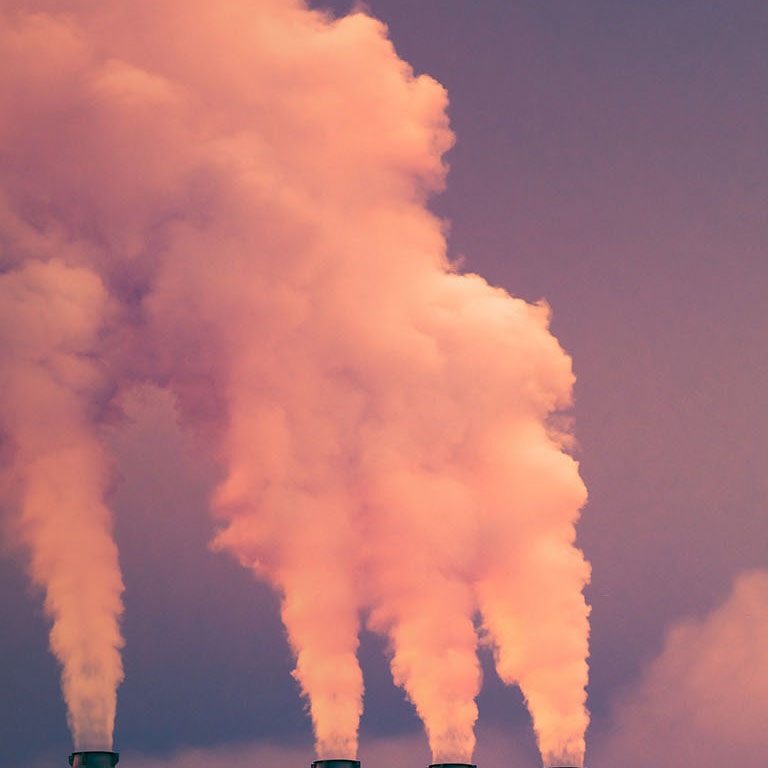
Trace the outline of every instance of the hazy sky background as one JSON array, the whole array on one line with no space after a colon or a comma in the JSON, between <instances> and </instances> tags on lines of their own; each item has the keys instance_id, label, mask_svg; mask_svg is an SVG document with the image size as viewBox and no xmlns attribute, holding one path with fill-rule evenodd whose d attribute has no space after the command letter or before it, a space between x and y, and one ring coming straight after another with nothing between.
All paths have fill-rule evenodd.
<instances>
[{"instance_id":1,"label":"hazy sky background","mask_svg":"<svg viewBox=\"0 0 768 768\"><path fill-rule=\"evenodd\" d=\"M590 706L595 740L610 731L615 704L662 649L666 629L681 616L704 617L726 598L738 573L768 564L768 529L765 437L768 432L768 317L764 303L768 281L768 155L765 148L768 125L768 7L763 1L636 0L370 0L370 11L388 23L399 55L446 86L457 144L450 153L448 187L432 207L451 222L450 256L517 296L548 301L553 311L552 330L573 359L577 378L574 414L579 460L590 495L578 539L593 567ZM266 741L311 752L311 728L299 700L274 596L228 556L207 550L212 531L206 500L217 476L188 438L177 431L166 396L149 392L129 406L136 422L115 432L113 444L123 475L115 490L116 535L125 582L125 681L119 690L115 748L157 756L192 747L233 746ZM3 552L0 561L0 766L14 766L23 754L65 756L71 745L40 597L28 587L17 555ZM381 639L365 633L361 653L367 685L362 740L419 735L421 724L391 681ZM485 658L485 685L479 700L482 727L519 730L523 753L532 753L520 694L503 688ZM349 2L316 4L343 13ZM478 754L491 747L480 730Z\"/></svg>"}]
</instances>

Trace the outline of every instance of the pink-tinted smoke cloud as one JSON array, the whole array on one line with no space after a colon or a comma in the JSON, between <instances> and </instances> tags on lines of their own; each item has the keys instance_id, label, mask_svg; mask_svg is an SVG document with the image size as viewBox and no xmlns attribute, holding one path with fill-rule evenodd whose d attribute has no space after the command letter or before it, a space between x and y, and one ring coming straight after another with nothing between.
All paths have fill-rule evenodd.
<instances>
[{"instance_id":1,"label":"pink-tinted smoke cloud","mask_svg":"<svg viewBox=\"0 0 768 768\"><path fill-rule=\"evenodd\" d=\"M105 381L98 361L92 358L107 308L107 296L98 278L88 270L65 265L61 260L28 260L23 266L0 275L0 354L2 358L0 413L4 450L9 456L0 479L4 502L14 511L13 528L30 553L29 569L33 581L44 589L46 612L53 622L49 644L62 666L62 686L75 745L80 748L111 748L116 704L116 689L122 678L118 618L122 610L122 583L104 495L109 476L108 463L95 432L94 404L101 402Z\"/></svg>"},{"instance_id":2,"label":"pink-tinted smoke cloud","mask_svg":"<svg viewBox=\"0 0 768 768\"><path fill-rule=\"evenodd\" d=\"M601 768L621 764L631 766L653 765L666 768L689 764L712 768L725 764L743 765L761 762L768 748L768 735L765 728L765 715L768 707L768 572L757 570L739 575L727 600L702 619L691 618L678 621L668 631L662 652L646 669L641 679L625 696L616 710L613 731L594 752L591 763Z\"/></svg>"},{"instance_id":3,"label":"pink-tinted smoke cloud","mask_svg":"<svg viewBox=\"0 0 768 768\"><path fill-rule=\"evenodd\" d=\"M182 418L204 433L224 471L212 505L219 524L216 546L230 551L282 594L282 615L296 659L295 675L308 701L320 756L355 755L364 684L356 655L361 621L390 638L393 674L423 719L435 760L470 760L481 680L476 622L479 615L503 680L522 686L546 761L583 759L588 611L581 592L589 571L574 543L574 526L586 495L575 464L550 418L570 404L571 362L548 330L548 307L528 304L447 263L444 226L424 205L445 179L443 155L453 141L446 115L447 96L438 82L415 75L394 51L383 26L362 12L334 21L295 0L116 2L106 5L85 0L37 14L7 12L15 74L22 73L18 108L0 138L14 152L3 182L13 188L13 216L32 217L43 234L55 226L78 244L76 258L96 270L121 307L122 329L113 344L111 364L125 376L145 377L174 390Z\"/></svg>"}]
</instances>

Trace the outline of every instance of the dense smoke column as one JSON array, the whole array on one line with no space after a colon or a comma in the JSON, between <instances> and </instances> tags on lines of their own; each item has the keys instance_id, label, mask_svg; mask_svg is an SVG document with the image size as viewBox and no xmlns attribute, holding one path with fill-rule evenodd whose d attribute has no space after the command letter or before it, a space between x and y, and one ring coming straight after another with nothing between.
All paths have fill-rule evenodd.
<instances>
[{"instance_id":1,"label":"dense smoke column","mask_svg":"<svg viewBox=\"0 0 768 768\"><path fill-rule=\"evenodd\" d=\"M587 662L587 607L575 597L569 601L552 588L550 579L557 578L559 567L548 564L549 573L535 574L535 568L528 569L526 581L503 572L495 574L491 585L482 585L488 599L483 608L485 625L495 646L496 668L504 683L520 685L532 716L539 746L546 765L582 765L585 751L584 735L589 719L586 707ZM561 575L582 578L584 568L568 550L559 553L563 561L571 560L571 573L567 574L567 566L562 566ZM500 585L509 584L509 590L501 590ZM524 560L526 555L517 551L517 555ZM538 626L539 634L533 634Z\"/></svg>"},{"instance_id":2,"label":"dense smoke column","mask_svg":"<svg viewBox=\"0 0 768 768\"><path fill-rule=\"evenodd\" d=\"M259 24L248 28L256 36L294 41L277 55L262 39L253 40L248 71L265 72L284 85L282 91L262 90L259 121L237 122L238 132L203 144L216 192L202 224L182 222L176 225L146 305L155 337L169 337L180 358L168 366L168 379L177 394L185 418L194 423L206 410L205 399L214 387L222 406L212 428L226 477L214 496L213 509L220 526L215 545L229 550L260 577L269 580L282 596L282 617L297 661L295 675L308 699L319 757L354 757L364 684L357 659L359 615L383 588L372 571L378 531L386 526L367 497L372 482L367 465L370 436L405 378L417 375L421 349L410 342L418 336L404 315L417 300L421 275L442 274L446 266L441 225L422 205L426 190L439 186L444 172L440 155L450 144L443 90L430 78L416 78L394 53L381 25L361 13L333 23L297 7L263 2ZM473 698L479 684L473 634L469 643L469 665L476 682L467 699L473 725L476 714ZM440 712L458 711L452 690L444 689ZM449 666L441 673L433 658L428 674L439 680L452 674ZM403 664L397 682L409 681L418 671ZM424 642L405 632L400 659L410 643ZM429 714L436 730L445 729L437 712ZM414 282L402 304L403 280ZM199 386L201 367L208 385L202 395ZM383 464L373 471L381 478L387 471ZM215 81L216 92L233 86Z\"/></svg>"},{"instance_id":3,"label":"dense smoke column","mask_svg":"<svg viewBox=\"0 0 768 768\"><path fill-rule=\"evenodd\" d=\"M0 24L0 75L2 176L10 217L0 201L0 225L10 231L15 217L28 217L43 237L60 230L65 242L89 242L66 259L97 272L128 320L110 364L173 390L184 422L203 432L224 476L211 504L219 527L215 542L279 591L287 636L297 660L295 675L308 701L320 757L354 756L364 686L356 657L360 615L390 640L392 671L424 721L435 760L470 760L480 678L473 621L479 611L496 646L499 674L524 688L544 752L578 753L583 747L587 638L586 610L581 592L588 575L572 531L585 495L575 464L550 426L551 415L570 406L571 363L548 330L548 308L518 300L474 275L456 273L446 259L445 227L425 206L445 180L444 154L451 144L445 90L398 59L382 25L360 12L335 21L296 0L77 2L61 6L40 0L37 13L4 11ZM87 387L68 395L73 431L97 458ZM98 370L96 352L77 357L87 370ZM103 483L92 483L93 497L103 498Z\"/></svg>"},{"instance_id":4,"label":"dense smoke column","mask_svg":"<svg viewBox=\"0 0 768 768\"><path fill-rule=\"evenodd\" d=\"M477 713L474 702L480 683L472 618L478 610L497 649L498 670L506 683L522 685L547 759L558 753L578 762L588 718L584 709L588 628L587 610L581 590L590 574L580 552L573 546L575 522L587 496L575 462L562 450L568 436L557 434L550 424L552 415L569 405L573 377L569 360L549 331L548 307L529 305L471 275L462 276L436 273L414 293L414 304L403 313L432 343L432 352L414 360L407 390L390 381L396 394L380 422L367 428L368 505L375 523L375 593L371 625L390 633L393 652L393 674L404 686L425 721L435 760L469 760L474 740L472 729Z\"/></svg>"},{"instance_id":5,"label":"dense smoke column","mask_svg":"<svg viewBox=\"0 0 768 768\"><path fill-rule=\"evenodd\" d=\"M391 666L394 682L403 687L424 724L434 761L469 762L475 745L474 727L478 714L475 698L479 692L482 678L476 653L477 637L472 622L467 586L455 581L435 585L442 578L433 572L421 582L421 593L415 589L404 591L399 597L400 607L393 609L390 602L372 614L370 628L387 633L390 639L392 654ZM437 585L437 596L430 594Z\"/></svg>"},{"instance_id":6,"label":"dense smoke column","mask_svg":"<svg viewBox=\"0 0 768 768\"><path fill-rule=\"evenodd\" d=\"M339 471L330 455L322 456L317 436L310 450L289 427L290 419L282 409L253 398L249 417L239 410L228 433L230 454L229 475L215 496L215 510L228 524L216 539L216 547L233 549L244 564L252 569L257 577L270 579L281 595L281 614L296 661L294 676L307 700L314 729L318 756L353 758L357 752L357 728L362 711L363 681L357 658L359 623L359 596L357 592L357 555L353 518L346 495L334 489L330 483ZM256 389L268 374L252 382Z\"/></svg>"},{"instance_id":7,"label":"dense smoke column","mask_svg":"<svg viewBox=\"0 0 768 768\"><path fill-rule=\"evenodd\" d=\"M571 378L565 367L568 359L560 353L561 374L549 366L559 360L553 349L550 355L539 358L531 383L537 395L515 412L511 420L500 418L495 439L486 446L478 480L490 491L484 503L486 532L483 566L478 570L477 593L484 626L494 647L497 671L504 682L520 686L530 710L545 765L582 765L584 754L584 736L589 719L585 706L588 669L589 610L581 590L589 579L589 567L580 551L574 546L575 524L587 495L575 461L562 449L569 438L550 429L548 415L570 403Z\"/></svg>"},{"instance_id":8,"label":"dense smoke column","mask_svg":"<svg viewBox=\"0 0 768 768\"><path fill-rule=\"evenodd\" d=\"M584 734L589 720L585 705L586 698L589 612L581 590L589 577L589 568L579 550L574 547L574 524L587 496L575 462L561 450L558 436L550 434L540 416L508 432L503 455L498 453L496 475L506 477L506 483L488 503L496 541L487 543L486 560L476 587L485 627L494 647L498 674L507 684L519 684L530 709L545 764L582 764L584 752ZM506 515L506 509L515 509L515 515Z\"/></svg>"},{"instance_id":9,"label":"dense smoke column","mask_svg":"<svg viewBox=\"0 0 768 768\"><path fill-rule=\"evenodd\" d=\"M67 267L62 261L27 261L23 266L0 276L0 423L4 439L3 452L9 458L0 476L1 496L12 513L12 526L29 553L29 571L33 582L45 591L45 611L53 621L49 645L62 666L62 686L75 748L111 749L116 705L116 690L123 676L119 648L123 645L118 623L123 585L111 531L111 517L103 499L110 475L109 464L97 435L96 419L108 385L95 353L107 306L106 294L98 278L87 269Z\"/></svg>"},{"instance_id":10,"label":"dense smoke column","mask_svg":"<svg viewBox=\"0 0 768 768\"><path fill-rule=\"evenodd\" d=\"M551 542L540 542L532 545L547 550L544 563L527 567L525 580L505 569L491 576L491 582L480 586L486 600L483 606L485 625L494 644L497 670L504 683L519 685L527 701L545 765L582 765L585 751L584 735L589 719L586 709L588 609L579 597L562 594L551 582L557 578L576 580L586 578L584 565L571 549L564 546L559 554ZM518 551L511 555L525 561L530 553ZM553 554L560 562L546 562Z\"/></svg>"},{"instance_id":11,"label":"dense smoke column","mask_svg":"<svg viewBox=\"0 0 768 768\"><path fill-rule=\"evenodd\" d=\"M302 573L297 579L311 580L312 584L301 584L286 580L281 614L297 659L294 674L308 700L316 739L317 755L355 757L357 753L357 729L362 712L363 678L357 659L359 621L348 580L334 568L319 563L313 574ZM349 595L349 601L344 601L344 595ZM326 551L332 556L334 549Z\"/></svg>"}]
</instances>

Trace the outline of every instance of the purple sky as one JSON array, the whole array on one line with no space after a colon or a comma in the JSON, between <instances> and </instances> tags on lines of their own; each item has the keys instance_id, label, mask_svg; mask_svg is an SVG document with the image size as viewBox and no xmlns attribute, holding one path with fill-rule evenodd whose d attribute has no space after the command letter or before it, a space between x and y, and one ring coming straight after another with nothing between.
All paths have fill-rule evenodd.
<instances>
[{"instance_id":1,"label":"purple sky","mask_svg":"<svg viewBox=\"0 0 768 768\"><path fill-rule=\"evenodd\" d=\"M763 1L631 0L369 0L370 11L388 23L399 55L447 86L457 144L450 154L449 188L432 206L451 222L451 257L465 257L464 267L529 300L545 298L553 308L553 331L573 360L577 377L575 417L581 467L591 497L579 528L580 543L593 566L590 706L595 734L610 728L611 707L660 649L669 623L684 615L703 616L725 598L737 573L768 564L765 451L768 356L765 292L768 287L768 160L765 137L768 126L768 7ZM205 504L215 476L173 424L168 403L157 397L137 412L137 423L114 441L123 476L115 496L116 534L125 581L125 681L119 691L116 746L150 754L267 739L288 745L310 745L311 727L301 708L274 596L228 556L207 551L212 528ZM25 753L64 755L70 742L39 594L32 594L15 555L0 558L0 744L0 765L13 765ZM392 687L381 640L365 634L361 653L367 688L362 732L373 737L417 733L421 726L399 689ZM503 687L485 658L486 681L479 700L481 723L524 725L528 719L519 694ZM323 2L341 13L350 4Z\"/></svg>"}]
</instances>

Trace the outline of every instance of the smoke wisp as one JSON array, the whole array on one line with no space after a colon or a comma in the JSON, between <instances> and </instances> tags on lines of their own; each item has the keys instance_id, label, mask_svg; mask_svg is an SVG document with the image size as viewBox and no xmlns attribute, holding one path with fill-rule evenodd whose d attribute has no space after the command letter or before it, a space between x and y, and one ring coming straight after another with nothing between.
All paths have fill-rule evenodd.
<instances>
[{"instance_id":1,"label":"smoke wisp","mask_svg":"<svg viewBox=\"0 0 768 768\"><path fill-rule=\"evenodd\" d=\"M427 76L417 76L395 53L383 25L361 12L335 20L295 0L114 2L108 6L85 0L21 11L5 0L2 33L2 105L18 104L0 123L7 232L29 225L40 241L65 241L62 269L93 271L115 305L119 326L107 351L97 346L101 321L95 316L76 359L89 370L104 356L125 387L139 378L172 388L184 421L204 434L225 474L211 504L219 526L215 542L280 591L286 633L296 656L295 676L307 698L320 757L354 756L364 683L356 655L361 621L390 639L392 672L424 722L434 760L471 760L480 685L477 618L494 649L500 677L523 688L546 761L583 759L588 612L582 593L590 571L573 540L586 489L551 417L571 405L572 363L549 331L549 308L517 299L473 274L459 274L447 260L444 226L425 205L445 180L444 154L452 145L444 88ZM100 397L80 386L64 390L72 417L60 430L83 441L93 501L67 488L68 507L93 509L103 524L103 461L86 412ZM113 590L98 603L119 614L119 572L111 549L114 564ZM28 258L11 243L9 265ZM48 501L38 508L41 521L53 514ZM74 656L92 654L82 638ZM107 633L114 654L118 635Z\"/></svg>"}]
</instances>

